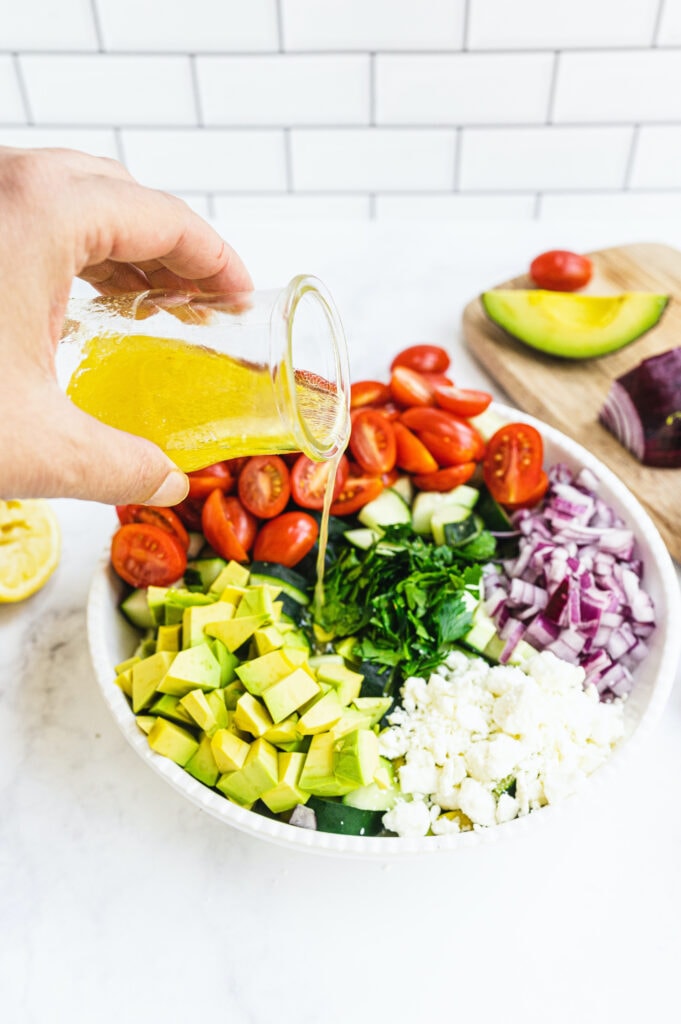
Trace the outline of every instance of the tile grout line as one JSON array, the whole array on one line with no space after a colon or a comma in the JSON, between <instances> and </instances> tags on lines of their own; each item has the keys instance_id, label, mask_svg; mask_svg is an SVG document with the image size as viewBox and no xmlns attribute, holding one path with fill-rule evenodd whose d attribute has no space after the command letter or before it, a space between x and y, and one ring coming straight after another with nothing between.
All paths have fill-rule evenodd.
<instances>
[{"instance_id":1,"label":"tile grout line","mask_svg":"<svg viewBox=\"0 0 681 1024\"><path fill-rule=\"evenodd\" d=\"M462 52L468 52L469 50L470 13L471 0L464 0L462 35Z\"/></svg>"},{"instance_id":2,"label":"tile grout line","mask_svg":"<svg viewBox=\"0 0 681 1024\"><path fill-rule=\"evenodd\" d=\"M98 48L99 52L102 53L105 51L102 28L97 5L97 0L90 0L90 5Z\"/></svg>"},{"instance_id":3,"label":"tile grout line","mask_svg":"<svg viewBox=\"0 0 681 1024\"><path fill-rule=\"evenodd\" d=\"M625 169L623 182L621 191L627 192L631 191L631 181L639 144L641 124L635 124L633 127L632 137Z\"/></svg>"},{"instance_id":4,"label":"tile grout line","mask_svg":"<svg viewBox=\"0 0 681 1024\"><path fill-rule=\"evenodd\" d=\"M294 194L293 179L293 168L291 131L290 127L285 127L283 131L284 156L286 187L285 194Z\"/></svg>"},{"instance_id":5,"label":"tile grout line","mask_svg":"<svg viewBox=\"0 0 681 1024\"><path fill-rule=\"evenodd\" d=\"M369 53L369 127L376 127L376 53Z\"/></svg>"},{"instance_id":6,"label":"tile grout line","mask_svg":"<svg viewBox=\"0 0 681 1024\"><path fill-rule=\"evenodd\" d=\"M369 204L368 208L369 218L368 216L369 221L375 221L377 218L377 194L369 192L368 195Z\"/></svg>"},{"instance_id":7,"label":"tile grout line","mask_svg":"<svg viewBox=\"0 0 681 1024\"><path fill-rule=\"evenodd\" d=\"M542 208L542 202L543 196L541 192L537 192L535 197L533 210L532 217L533 220L541 220Z\"/></svg>"},{"instance_id":8,"label":"tile grout line","mask_svg":"<svg viewBox=\"0 0 681 1024\"><path fill-rule=\"evenodd\" d=\"M526 56L549 55L557 51L555 46L547 45L536 47L498 48L469 48L465 51L460 48L422 49L401 49L387 48L376 50L359 47L354 49L320 48L312 50L285 50L286 56L355 56L368 55L373 52L388 56L407 57L457 56L465 52L474 55L499 56ZM565 54L591 54L602 57L611 53L642 53L658 48L664 52L681 52L681 43L661 46L648 44L627 45L623 44L594 46L570 46L559 48L558 52ZM186 49L173 49L124 48L102 51L114 56L137 56L141 57L184 56L188 53ZM21 55L70 57L79 56L92 56L95 51L87 48L63 48L48 50L26 47L21 50ZM275 55L280 51L273 49L257 50L196 50L200 56L223 57L266 57ZM14 52L11 48L0 45L0 54L10 54Z\"/></svg>"},{"instance_id":9,"label":"tile grout line","mask_svg":"<svg viewBox=\"0 0 681 1024\"><path fill-rule=\"evenodd\" d=\"M454 139L454 162L453 185L453 193L461 193L461 169L463 145L463 133L460 125L456 129Z\"/></svg>"},{"instance_id":10,"label":"tile grout line","mask_svg":"<svg viewBox=\"0 0 681 1024\"><path fill-rule=\"evenodd\" d=\"M195 112L198 128L204 128L205 124L202 107L196 54L188 54L190 66L190 74L191 78Z\"/></svg>"},{"instance_id":11,"label":"tile grout line","mask_svg":"<svg viewBox=\"0 0 681 1024\"><path fill-rule=\"evenodd\" d=\"M126 162L125 152L121 128L120 126L113 126L113 130L117 154L119 162L127 167Z\"/></svg>"},{"instance_id":12,"label":"tile grout line","mask_svg":"<svg viewBox=\"0 0 681 1024\"><path fill-rule=\"evenodd\" d=\"M561 54L559 50L555 50L554 57L549 87L546 121L546 125L553 125L553 121L558 79L560 58Z\"/></svg>"},{"instance_id":13,"label":"tile grout line","mask_svg":"<svg viewBox=\"0 0 681 1024\"><path fill-rule=\"evenodd\" d=\"M666 0L659 0L659 3L653 28L652 40L650 44L651 48L659 48L659 38L665 6Z\"/></svg>"},{"instance_id":14,"label":"tile grout line","mask_svg":"<svg viewBox=\"0 0 681 1024\"><path fill-rule=\"evenodd\" d=\"M284 39L284 26L283 15L282 0L276 0L276 18L277 24L278 48L278 52L281 53L285 52Z\"/></svg>"},{"instance_id":15,"label":"tile grout line","mask_svg":"<svg viewBox=\"0 0 681 1024\"><path fill-rule=\"evenodd\" d=\"M33 127L35 123L31 106L28 90L21 65L19 53L13 53L12 60L19 91L25 114L27 126Z\"/></svg>"}]
</instances>

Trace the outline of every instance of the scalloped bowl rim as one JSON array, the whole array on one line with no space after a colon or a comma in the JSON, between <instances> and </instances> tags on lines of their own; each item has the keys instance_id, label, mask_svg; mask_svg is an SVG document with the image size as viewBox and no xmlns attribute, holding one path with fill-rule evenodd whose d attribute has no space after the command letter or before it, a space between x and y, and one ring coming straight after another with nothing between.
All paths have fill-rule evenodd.
<instances>
[{"instance_id":1,"label":"scalloped bowl rim","mask_svg":"<svg viewBox=\"0 0 681 1024\"><path fill-rule=\"evenodd\" d=\"M91 657L102 696L126 739L144 761L170 785L197 806L236 829L275 843L305 851L362 858L387 859L437 852L445 852L517 836L554 818L556 812L575 802L576 794L559 804L547 806L502 825L455 834L423 837L363 837L321 832L295 827L240 807L194 779L175 763L151 750L121 690L114 683L114 665L128 657L132 648L132 632L116 609L122 587L110 568L107 550L94 574L87 605L87 629ZM638 549L644 560L644 582L653 595L657 611L658 628L653 635L649 658L637 669L636 684L624 710L628 733L604 764L586 782L590 795L605 782L648 736L660 718L671 691L681 651L681 631L669 628L668 624L681 621L681 594L671 558L651 518L619 478L584 448L551 426L508 406L494 402L492 410L508 421L521 420L538 428L543 436L548 463L565 462L575 468L583 466L593 471L600 481L600 494L622 514L635 533Z\"/></svg>"}]
</instances>

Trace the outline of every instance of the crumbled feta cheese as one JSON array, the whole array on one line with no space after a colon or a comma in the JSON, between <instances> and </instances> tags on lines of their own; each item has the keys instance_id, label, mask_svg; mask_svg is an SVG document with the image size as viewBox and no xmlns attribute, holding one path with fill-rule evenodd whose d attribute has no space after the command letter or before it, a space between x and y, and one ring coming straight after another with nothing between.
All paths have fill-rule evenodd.
<instances>
[{"instance_id":1,"label":"crumbled feta cheese","mask_svg":"<svg viewBox=\"0 0 681 1024\"><path fill-rule=\"evenodd\" d=\"M590 773L601 765L623 733L623 702L601 703L593 686L583 687L584 670L557 659L551 652L541 652L520 667L496 666L454 651L428 680L410 677L402 688L403 703L389 718L389 727L379 735L380 752L384 757L404 759L398 773L402 792L414 799L400 800L383 818L386 828L400 835L442 834L461 829L460 814L441 815L441 810L463 813L476 827L508 821L575 792Z\"/></svg>"}]
</instances>

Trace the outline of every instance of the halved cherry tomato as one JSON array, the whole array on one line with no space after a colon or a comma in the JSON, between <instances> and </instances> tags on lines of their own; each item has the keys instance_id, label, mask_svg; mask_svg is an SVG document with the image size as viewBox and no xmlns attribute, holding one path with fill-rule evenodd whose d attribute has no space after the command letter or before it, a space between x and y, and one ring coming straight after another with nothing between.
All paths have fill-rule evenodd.
<instances>
[{"instance_id":1,"label":"halved cherry tomato","mask_svg":"<svg viewBox=\"0 0 681 1024\"><path fill-rule=\"evenodd\" d=\"M290 495L289 471L283 459L276 455L252 456L239 474L238 491L240 500L247 510L260 518L272 518L282 512L287 505Z\"/></svg>"},{"instance_id":2,"label":"halved cherry tomato","mask_svg":"<svg viewBox=\"0 0 681 1024\"><path fill-rule=\"evenodd\" d=\"M371 409L362 409L353 420L349 446L357 462L368 474L377 475L390 471L395 466L396 447L393 425L379 412Z\"/></svg>"},{"instance_id":3,"label":"halved cherry tomato","mask_svg":"<svg viewBox=\"0 0 681 1024\"><path fill-rule=\"evenodd\" d=\"M552 250L541 254L532 261L530 268L530 277L539 288L556 291L572 292L585 286L591 278L593 269L591 261L585 256L570 251L560 250Z\"/></svg>"},{"instance_id":4,"label":"halved cherry tomato","mask_svg":"<svg viewBox=\"0 0 681 1024\"><path fill-rule=\"evenodd\" d=\"M441 373L432 373L426 372L421 374L433 387L442 386L454 386L454 382L448 375Z\"/></svg>"},{"instance_id":5,"label":"halved cherry tomato","mask_svg":"<svg viewBox=\"0 0 681 1024\"><path fill-rule=\"evenodd\" d=\"M475 429L463 421L457 424L453 424L448 434L431 431L419 431L419 438L430 452L441 467L446 467L479 460L484 456L485 446L481 437Z\"/></svg>"},{"instance_id":6,"label":"halved cherry tomato","mask_svg":"<svg viewBox=\"0 0 681 1024\"><path fill-rule=\"evenodd\" d=\"M538 484L532 492L522 502L514 503L505 503L505 507L510 510L514 510L522 508L530 508L537 504L544 496L549 486L549 479L546 473L542 469Z\"/></svg>"},{"instance_id":7,"label":"halved cherry tomato","mask_svg":"<svg viewBox=\"0 0 681 1024\"><path fill-rule=\"evenodd\" d=\"M400 473L397 468L393 468L392 470L381 475L381 480L385 488L390 488L400 479Z\"/></svg>"},{"instance_id":8,"label":"halved cherry tomato","mask_svg":"<svg viewBox=\"0 0 681 1024\"><path fill-rule=\"evenodd\" d=\"M534 493L540 483L543 458L543 444L541 436L534 427L523 423L510 423L499 429L488 442L486 455L483 464L484 481L495 500L501 504L520 504L528 500Z\"/></svg>"},{"instance_id":9,"label":"halved cherry tomato","mask_svg":"<svg viewBox=\"0 0 681 1024\"><path fill-rule=\"evenodd\" d=\"M391 375L390 388L393 399L401 406L434 406L434 387L427 378L417 371L405 366L396 366Z\"/></svg>"},{"instance_id":10,"label":"halved cherry tomato","mask_svg":"<svg viewBox=\"0 0 681 1024\"><path fill-rule=\"evenodd\" d=\"M193 498L187 497L180 503L172 507L173 511L180 519L187 529L196 532L201 530L201 515L204 502L203 498Z\"/></svg>"},{"instance_id":11,"label":"halved cherry tomato","mask_svg":"<svg viewBox=\"0 0 681 1024\"><path fill-rule=\"evenodd\" d=\"M393 426L396 442L396 464L409 473L427 473L436 471L438 467L437 461L419 438L409 430L401 422L396 422Z\"/></svg>"},{"instance_id":12,"label":"halved cherry tomato","mask_svg":"<svg viewBox=\"0 0 681 1024\"><path fill-rule=\"evenodd\" d=\"M426 430L445 435L452 433L454 423L460 422L452 414L440 408L424 407L414 407L403 411L400 418L402 423L411 430L418 432Z\"/></svg>"},{"instance_id":13,"label":"halved cherry tomato","mask_svg":"<svg viewBox=\"0 0 681 1024\"><path fill-rule=\"evenodd\" d=\"M445 492L453 489L461 484L466 483L472 476L475 471L476 463L468 462L462 464L441 469L433 473L416 475L412 477L413 484L420 490Z\"/></svg>"},{"instance_id":14,"label":"halved cherry tomato","mask_svg":"<svg viewBox=\"0 0 681 1024\"><path fill-rule=\"evenodd\" d=\"M369 405L373 406L378 405L382 405L389 401L390 397L390 390L387 385L377 381L369 380L364 380L352 384L350 392L350 408L353 409Z\"/></svg>"},{"instance_id":15,"label":"halved cherry tomato","mask_svg":"<svg viewBox=\"0 0 681 1024\"><path fill-rule=\"evenodd\" d=\"M314 546L318 538L319 528L317 521L305 512L291 511L270 520L261 527L256 540L253 554L256 560L275 562L290 568L296 565Z\"/></svg>"},{"instance_id":16,"label":"halved cherry tomato","mask_svg":"<svg viewBox=\"0 0 681 1024\"><path fill-rule=\"evenodd\" d=\"M189 539L186 529L178 516L172 509L165 507L158 507L133 504L134 505L116 506L116 510L120 524L124 525L132 523L146 523L160 527L175 535L181 543L185 551L189 548Z\"/></svg>"},{"instance_id":17,"label":"halved cherry tomato","mask_svg":"<svg viewBox=\"0 0 681 1024\"><path fill-rule=\"evenodd\" d=\"M391 371L398 366L407 367L420 373L443 373L450 366L450 357L446 350L438 346L425 344L419 344L407 348L400 352L393 360L391 364Z\"/></svg>"},{"instance_id":18,"label":"halved cherry tomato","mask_svg":"<svg viewBox=\"0 0 681 1024\"><path fill-rule=\"evenodd\" d=\"M224 495L220 490L214 490L204 504L202 515L202 529L207 542L220 556L228 560L232 559L239 562L248 561L248 551L252 546L257 533L257 519L243 507L238 498Z\"/></svg>"},{"instance_id":19,"label":"halved cherry tomato","mask_svg":"<svg viewBox=\"0 0 681 1024\"><path fill-rule=\"evenodd\" d=\"M241 457L234 457L226 460L226 464L229 470L235 478L237 477L248 460L248 456L243 456Z\"/></svg>"},{"instance_id":20,"label":"halved cherry tomato","mask_svg":"<svg viewBox=\"0 0 681 1024\"><path fill-rule=\"evenodd\" d=\"M350 515L357 511L370 501L377 497L383 491L384 487L382 480L378 477L368 476L356 476L350 475L347 479L342 490L331 506L330 513L335 516Z\"/></svg>"},{"instance_id":21,"label":"halved cherry tomato","mask_svg":"<svg viewBox=\"0 0 681 1024\"><path fill-rule=\"evenodd\" d=\"M470 389L462 389L451 386L439 386L435 385L435 398L437 405L459 416L468 417L479 415L489 406L492 400L492 396L486 392Z\"/></svg>"},{"instance_id":22,"label":"halved cherry tomato","mask_svg":"<svg viewBox=\"0 0 681 1024\"><path fill-rule=\"evenodd\" d=\"M113 536L111 547L111 560L116 573L131 586L138 588L150 586L167 586L179 579L184 573L187 563L186 552L176 535L159 526L146 523L130 523L120 527Z\"/></svg>"},{"instance_id":23,"label":"halved cherry tomato","mask_svg":"<svg viewBox=\"0 0 681 1024\"><path fill-rule=\"evenodd\" d=\"M329 462L317 463L301 453L293 466L290 476L291 491L294 502L303 508L322 509L328 483L331 466ZM339 462L334 489L334 497L339 494L347 478L349 470L348 458L344 454Z\"/></svg>"},{"instance_id":24,"label":"halved cherry tomato","mask_svg":"<svg viewBox=\"0 0 681 1024\"><path fill-rule=\"evenodd\" d=\"M189 484L188 498L195 498L204 499L216 488L226 493L232 490L234 486L235 477L227 463L223 461L192 472L188 474Z\"/></svg>"}]
</instances>

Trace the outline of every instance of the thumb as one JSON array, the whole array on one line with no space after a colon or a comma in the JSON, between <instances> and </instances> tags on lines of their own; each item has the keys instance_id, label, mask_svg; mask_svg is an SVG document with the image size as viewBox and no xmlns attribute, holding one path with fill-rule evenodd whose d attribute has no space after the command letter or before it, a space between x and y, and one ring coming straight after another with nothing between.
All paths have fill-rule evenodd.
<instances>
[{"instance_id":1,"label":"thumb","mask_svg":"<svg viewBox=\"0 0 681 1024\"><path fill-rule=\"evenodd\" d=\"M15 461L20 476L22 464L29 470L23 482L21 497L70 497L110 504L144 503L162 506L175 505L186 497L189 484L186 476L154 443L106 425L81 411L60 392L51 392L48 402L43 402L38 421L33 416L31 432L19 431L19 449L25 449L23 458ZM37 424L42 421L46 429L40 430Z\"/></svg>"}]
</instances>

